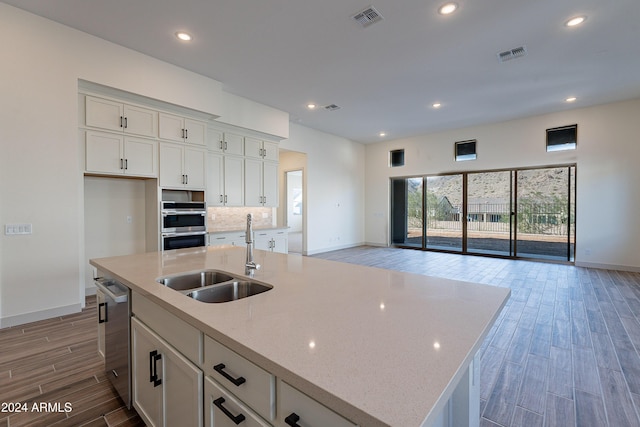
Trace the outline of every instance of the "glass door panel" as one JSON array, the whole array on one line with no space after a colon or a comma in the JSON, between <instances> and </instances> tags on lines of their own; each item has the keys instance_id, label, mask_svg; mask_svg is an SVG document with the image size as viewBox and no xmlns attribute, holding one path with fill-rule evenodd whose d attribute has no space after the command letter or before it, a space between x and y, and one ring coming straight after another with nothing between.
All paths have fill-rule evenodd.
<instances>
[{"instance_id":1,"label":"glass door panel","mask_svg":"<svg viewBox=\"0 0 640 427\"><path fill-rule=\"evenodd\" d=\"M398 245L423 248L423 177L415 178L395 178L391 180L391 195L392 199L391 208L391 223L392 243Z\"/></svg>"},{"instance_id":2,"label":"glass door panel","mask_svg":"<svg viewBox=\"0 0 640 427\"><path fill-rule=\"evenodd\" d=\"M517 195L516 202L517 210L516 257L537 258L569 261L573 259L574 223L574 201L575 167L565 167L523 170L517 171Z\"/></svg>"},{"instance_id":3,"label":"glass door panel","mask_svg":"<svg viewBox=\"0 0 640 427\"><path fill-rule=\"evenodd\" d=\"M512 234L512 171L501 171L499 172L471 173L467 174L467 207L466 211L467 223L467 252L474 253L508 256L513 255Z\"/></svg>"},{"instance_id":4,"label":"glass door panel","mask_svg":"<svg viewBox=\"0 0 640 427\"><path fill-rule=\"evenodd\" d=\"M462 227L463 175L430 176L426 178L426 198L425 202L426 234L426 248L443 250L462 251Z\"/></svg>"}]
</instances>

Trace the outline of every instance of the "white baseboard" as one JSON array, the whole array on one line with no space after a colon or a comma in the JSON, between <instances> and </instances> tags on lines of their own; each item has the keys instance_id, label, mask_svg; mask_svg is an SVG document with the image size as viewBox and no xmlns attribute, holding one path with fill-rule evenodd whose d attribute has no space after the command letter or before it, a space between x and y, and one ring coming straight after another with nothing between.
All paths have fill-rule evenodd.
<instances>
[{"instance_id":1,"label":"white baseboard","mask_svg":"<svg viewBox=\"0 0 640 427\"><path fill-rule=\"evenodd\" d=\"M57 317L80 312L82 308L80 303L66 306L60 307L34 312L0 318L0 329L11 327L33 322Z\"/></svg>"},{"instance_id":2,"label":"white baseboard","mask_svg":"<svg viewBox=\"0 0 640 427\"><path fill-rule=\"evenodd\" d=\"M580 267L601 269L610 270L624 271L631 272L640 272L640 267L629 266L621 265L617 265L598 263L586 262L582 262L576 261L574 266Z\"/></svg>"},{"instance_id":3,"label":"white baseboard","mask_svg":"<svg viewBox=\"0 0 640 427\"><path fill-rule=\"evenodd\" d=\"M356 243L337 246L328 247L326 248L318 249L311 251L307 251L303 254L305 255L313 255L321 253L329 252L342 249L346 249L361 246L365 244L361 242L360 243Z\"/></svg>"}]
</instances>

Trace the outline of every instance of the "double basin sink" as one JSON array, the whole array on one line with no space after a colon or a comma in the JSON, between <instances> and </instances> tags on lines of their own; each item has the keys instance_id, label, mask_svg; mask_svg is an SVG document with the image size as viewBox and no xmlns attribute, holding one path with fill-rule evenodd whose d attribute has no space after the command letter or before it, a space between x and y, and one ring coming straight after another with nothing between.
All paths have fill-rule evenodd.
<instances>
[{"instance_id":1,"label":"double basin sink","mask_svg":"<svg viewBox=\"0 0 640 427\"><path fill-rule=\"evenodd\" d=\"M158 278L157 282L182 293L198 301L209 303L220 303L232 301L240 299L265 292L273 288L273 286L242 278L237 277L225 272L217 270L202 270L198 271L178 274Z\"/></svg>"}]
</instances>

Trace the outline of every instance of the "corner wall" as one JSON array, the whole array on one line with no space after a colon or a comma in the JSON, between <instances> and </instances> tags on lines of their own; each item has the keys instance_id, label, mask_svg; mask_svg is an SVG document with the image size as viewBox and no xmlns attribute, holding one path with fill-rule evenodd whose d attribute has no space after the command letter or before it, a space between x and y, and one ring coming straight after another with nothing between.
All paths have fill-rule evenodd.
<instances>
[{"instance_id":1,"label":"corner wall","mask_svg":"<svg viewBox=\"0 0 640 427\"><path fill-rule=\"evenodd\" d=\"M365 234L367 243L386 246L389 241L389 178L451 172L539 166L577 163L576 265L640 271L640 228L637 223L640 210L640 168L638 164L640 153L640 99L628 101L578 109L505 122L467 128L374 144L366 146L366 183ZM576 150L546 153L545 148L545 129L578 123L578 144ZM453 142L469 139L478 139L478 159L474 161L458 162L453 161ZM405 148L405 166L393 168L388 167L388 151Z\"/></svg>"},{"instance_id":2,"label":"corner wall","mask_svg":"<svg viewBox=\"0 0 640 427\"><path fill-rule=\"evenodd\" d=\"M364 200L365 187L364 162L365 150L363 144L291 123L290 128L290 139L280 142L280 148L308 154L305 172L305 186L306 233L306 255L349 247L358 246L364 242Z\"/></svg>"}]
</instances>

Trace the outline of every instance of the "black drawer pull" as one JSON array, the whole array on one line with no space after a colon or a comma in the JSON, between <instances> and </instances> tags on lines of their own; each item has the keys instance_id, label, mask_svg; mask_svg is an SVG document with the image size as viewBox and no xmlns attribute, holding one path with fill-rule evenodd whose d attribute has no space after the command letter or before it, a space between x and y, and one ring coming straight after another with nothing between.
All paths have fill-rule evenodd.
<instances>
[{"instance_id":1,"label":"black drawer pull","mask_svg":"<svg viewBox=\"0 0 640 427\"><path fill-rule=\"evenodd\" d=\"M98 323L104 323L108 321L108 317L107 304L106 302L102 303L98 303ZM102 318L101 313L104 313L104 318Z\"/></svg>"},{"instance_id":2,"label":"black drawer pull","mask_svg":"<svg viewBox=\"0 0 640 427\"><path fill-rule=\"evenodd\" d=\"M239 414L235 416L227 409L223 406L224 401L226 400L222 397L219 398L213 401L214 405L217 407L229 418L237 425L244 421L245 420L245 416L243 414Z\"/></svg>"},{"instance_id":3,"label":"black drawer pull","mask_svg":"<svg viewBox=\"0 0 640 427\"><path fill-rule=\"evenodd\" d=\"M239 386L246 382L246 379L243 377L234 378L224 371L225 367L225 364L221 363L214 366L213 369L235 385L235 386Z\"/></svg>"},{"instance_id":4,"label":"black drawer pull","mask_svg":"<svg viewBox=\"0 0 640 427\"><path fill-rule=\"evenodd\" d=\"M300 419L300 418L297 414L293 413L290 414L290 415L285 418L285 423L290 426L293 427L302 427L297 423Z\"/></svg>"},{"instance_id":5,"label":"black drawer pull","mask_svg":"<svg viewBox=\"0 0 640 427\"><path fill-rule=\"evenodd\" d=\"M157 352L156 350L150 352L149 356L150 366L150 382L153 382L154 388L162 384L162 380L158 376L157 370L157 366L156 362L162 358L162 355Z\"/></svg>"}]
</instances>

